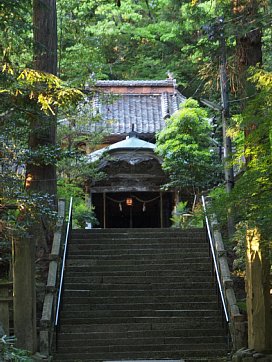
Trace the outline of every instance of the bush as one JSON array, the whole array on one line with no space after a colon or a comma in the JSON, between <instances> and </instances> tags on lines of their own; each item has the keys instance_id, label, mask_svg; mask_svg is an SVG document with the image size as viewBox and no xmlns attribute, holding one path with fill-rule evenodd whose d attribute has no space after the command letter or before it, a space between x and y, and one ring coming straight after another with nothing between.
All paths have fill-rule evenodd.
<instances>
[{"instance_id":1,"label":"bush","mask_svg":"<svg viewBox=\"0 0 272 362\"><path fill-rule=\"evenodd\" d=\"M79 204L74 206L73 213L73 222L75 226L76 227L85 228L86 224L86 223L90 223L93 225L97 225L98 223L94 213L94 208L86 205L85 203L81 203Z\"/></svg>"},{"instance_id":2,"label":"bush","mask_svg":"<svg viewBox=\"0 0 272 362\"><path fill-rule=\"evenodd\" d=\"M187 202L181 202L183 201L179 202L176 208L176 212L174 213L173 214L171 219L172 223L172 227L185 229L188 228L202 228L203 226L203 218L204 216L201 204L197 204L193 211L191 212L190 213L187 207Z\"/></svg>"},{"instance_id":3,"label":"bush","mask_svg":"<svg viewBox=\"0 0 272 362\"><path fill-rule=\"evenodd\" d=\"M30 352L21 349L15 348L13 345L16 339L13 337L2 336L1 338L0 336L0 360L6 361L19 362L30 362L34 360L30 357Z\"/></svg>"}]
</instances>

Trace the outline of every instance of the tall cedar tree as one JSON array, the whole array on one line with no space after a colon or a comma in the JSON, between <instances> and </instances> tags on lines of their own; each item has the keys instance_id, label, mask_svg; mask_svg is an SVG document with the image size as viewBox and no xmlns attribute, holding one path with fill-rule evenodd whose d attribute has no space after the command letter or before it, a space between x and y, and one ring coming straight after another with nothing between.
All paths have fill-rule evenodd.
<instances>
[{"instance_id":1,"label":"tall cedar tree","mask_svg":"<svg viewBox=\"0 0 272 362\"><path fill-rule=\"evenodd\" d=\"M56 0L33 0L33 24L34 46L34 69L40 71L50 73L56 76L57 72L57 27ZM32 150L42 147L50 147L55 145L56 141L56 117L52 115L46 115L37 108L31 118L30 123L29 148ZM56 167L52 164L46 164L42 160L37 164L27 164L27 174L31 175L31 181L29 189L31 191L47 193L51 195L56 195Z\"/></svg>"},{"instance_id":2,"label":"tall cedar tree","mask_svg":"<svg viewBox=\"0 0 272 362\"><path fill-rule=\"evenodd\" d=\"M272 344L271 332L272 328L270 313L270 279L269 242L266 236L258 226L258 212L256 207L255 212L255 220L248 227L247 233L246 268L246 279L248 322L248 346L258 352L271 350ZM251 24L251 28L242 36L237 36L236 56L239 73L241 74L240 82L241 86L241 96L251 96L252 91L247 80L248 75L247 71L250 66L262 65L262 31L258 21L259 17L259 10L262 4L260 0L234 0L233 6L233 10L236 15L241 16L243 25ZM254 165L262 162L263 157L267 160L271 157L271 150L269 146L265 153L258 151L263 149L264 144L270 145L269 136L269 131L264 135L258 124L258 119L256 120L252 114L253 119L248 122L245 126L245 148L255 148L256 152L257 160L254 161L251 156L247 156L247 171L241 181L247 174L254 173ZM265 136L258 140L258 134ZM252 92L256 92L255 87ZM242 104L243 109L246 104Z\"/></svg>"}]
</instances>

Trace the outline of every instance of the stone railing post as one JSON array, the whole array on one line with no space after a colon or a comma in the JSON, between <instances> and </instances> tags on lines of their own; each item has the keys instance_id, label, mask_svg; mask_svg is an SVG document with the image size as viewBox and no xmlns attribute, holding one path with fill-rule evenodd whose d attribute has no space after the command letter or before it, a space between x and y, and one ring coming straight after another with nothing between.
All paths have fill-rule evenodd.
<instances>
[{"instance_id":1,"label":"stone railing post","mask_svg":"<svg viewBox=\"0 0 272 362\"><path fill-rule=\"evenodd\" d=\"M216 217L213 215L210 220L213 237L214 238L216 257L220 272L220 276L223 288L225 299L230 320L229 326L232 339L233 350L238 350L246 345L246 323L245 318L240 312L237 303L233 287L233 281L230 272L227 259L226 252Z\"/></svg>"},{"instance_id":2,"label":"stone railing post","mask_svg":"<svg viewBox=\"0 0 272 362\"><path fill-rule=\"evenodd\" d=\"M64 222L65 214L65 201L60 199L58 206L58 221L56 225L51 252L49 257L50 259L48 275L46 289L46 293L43 306L42 317L40 323L40 347L39 349L41 354L49 358L51 354L52 344L54 332L54 320L55 314L56 296L58 288L58 270L60 258L61 246L62 234Z\"/></svg>"}]
</instances>

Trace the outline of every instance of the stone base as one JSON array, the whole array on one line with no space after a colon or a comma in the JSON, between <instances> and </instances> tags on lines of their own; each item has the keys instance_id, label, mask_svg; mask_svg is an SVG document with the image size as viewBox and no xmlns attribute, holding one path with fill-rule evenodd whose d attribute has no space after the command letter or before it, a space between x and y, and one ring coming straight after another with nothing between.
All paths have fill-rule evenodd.
<instances>
[{"instance_id":1,"label":"stone base","mask_svg":"<svg viewBox=\"0 0 272 362\"><path fill-rule=\"evenodd\" d=\"M252 349L242 348L235 353L232 358L232 362L252 362L256 361L261 362L272 362L272 354L267 354L256 352L256 351Z\"/></svg>"}]
</instances>

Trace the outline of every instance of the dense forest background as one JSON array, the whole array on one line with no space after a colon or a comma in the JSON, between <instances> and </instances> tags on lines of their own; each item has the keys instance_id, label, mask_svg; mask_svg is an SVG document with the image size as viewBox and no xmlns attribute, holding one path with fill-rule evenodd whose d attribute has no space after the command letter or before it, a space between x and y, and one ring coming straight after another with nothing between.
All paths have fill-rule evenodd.
<instances>
[{"instance_id":1,"label":"dense forest background","mask_svg":"<svg viewBox=\"0 0 272 362\"><path fill-rule=\"evenodd\" d=\"M216 29L214 34L206 28L216 24L218 17L224 17L224 32L227 44L228 65L232 94L238 94L241 72L241 65L255 65L261 62L268 70L271 65L271 6L268 1L180 1L174 0L140 1L124 0L119 3L114 1L89 1L59 0L57 4L58 28L58 76L70 84L82 87L89 79L164 79L169 71L176 78L181 91L188 96L200 96L204 89L207 94L213 94L218 84L218 64L220 53L219 39L220 31ZM33 63L32 1L6 1L1 4L2 53L19 67L31 67ZM248 47L255 47L254 54L241 53L245 41ZM40 2L40 6L46 6L44 2ZM262 44L262 54L260 54L260 44Z\"/></svg>"},{"instance_id":2,"label":"dense forest background","mask_svg":"<svg viewBox=\"0 0 272 362\"><path fill-rule=\"evenodd\" d=\"M72 126L77 122L89 121L89 117L76 114L76 104L83 96L85 84L93 85L97 79L156 79L175 78L180 92L186 96L210 102L213 109L209 111L214 120L214 139L223 144L220 110L222 93L222 63L225 62L226 90L228 97L228 136L232 138L237 155L229 160L229 164L242 169L241 160L246 161L247 172L237 184L233 194L240 204L243 215L238 215L237 222L250 218L255 222L257 213L247 211L259 209L260 223L269 224L268 207L271 197L269 192L271 165L271 83L272 53L271 4L264 0L197 1L165 0L80 1L72 0L46 1L36 0L12 1L6 0L0 3L0 20L1 38L0 53L2 70L0 74L1 89L0 116L1 140L1 183L2 205L25 203L39 214L47 213L54 200L57 178L60 184L63 175L78 186L83 185L85 176L100 177L91 166L82 165L73 170L69 167L71 158L76 158L80 163L80 156L72 146L79 144L80 136ZM68 119L70 123L66 129L58 122L62 119ZM255 201L248 204L246 210L241 196ZM41 209L37 197L42 199L48 207ZM60 195L74 192L67 185ZM18 223L18 219L12 215L10 222ZM65 149L61 143L63 139L67 140ZM99 138L92 135L92 139L99 142ZM56 128L60 135L56 139ZM260 171L264 177L257 177ZM80 193L77 187L74 194ZM55 174L57 164L59 173ZM219 212L224 215L225 208Z\"/></svg>"},{"instance_id":3,"label":"dense forest background","mask_svg":"<svg viewBox=\"0 0 272 362\"><path fill-rule=\"evenodd\" d=\"M27 164L27 170L33 174L42 170L45 174L40 185L30 182L30 190L56 193L53 183L47 182L49 172L51 180L56 181L56 165L63 156L59 141L54 136L56 127L51 125L58 119L69 117L74 120L80 120L73 112L76 103L83 95L84 84L93 84L98 79L163 79L173 76L177 81L179 90L186 96L211 101L220 106L221 98L220 82L222 59L226 59L227 78L229 85L229 132L237 149L237 163L243 154L248 162L253 159L251 144L256 143L263 137L269 150L269 137L271 108L270 102L272 57L271 48L271 3L262 0L194 1L162 0L84 1L69 0L49 1L5 1L0 3L1 37L0 54L2 71L0 75L1 86L0 123L3 145L1 150L3 171L9 166L17 169ZM3 176L1 185L10 180L9 188L2 187L2 194L19 193L18 183L7 169L9 174ZM222 141L220 114L216 108L212 114L218 139ZM48 121L51 126L37 137L37 130ZM259 124L258 134L249 132ZM260 139L251 141L252 134ZM245 156L246 142L250 145ZM267 135L260 135L262 129ZM21 173L27 181L27 174Z\"/></svg>"},{"instance_id":4,"label":"dense forest background","mask_svg":"<svg viewBox=\"0 0 272 362\"><path fill-rule=\"evenodd\" d=\"M40 276L45 269L42 263L48 256L55 216L57 181L59 196L75 195L78 199L84 200L83 186L86 178L101 177L93 165L87 165L77 147L82 137L74 127L76 123L90 121L90 117L78 112L77 104L84 99L84 87L87 83L91 86L100 79L150 80L174 78L181 93L208 105L209 118L213 119L213 137L219 145L223 146L222 115L227 120L226 136L232 139L235 154L224 160L228 168L234 167L241 172L226 194L224 182L212 191L214 209L219 217L223 230L231 214L235 228L234 240L239 270L245 271L245 241L249 231L261 240L258 251L263 259L271 261L272 209L272 168L271 155L272 145L272 51L271 2L264 0L82 0L2 0L0 4L0 214L1 250L0 275L8 276L10 272L11 239L25 241L31 234L36 255L36 269L40 268ZM266 274L266 291L268 296L270 266L268 262L264 267ZM91 213L78 201L81 216ZM89 135L88 143L102 141L95 135ZM196 113L203 114L196 102L192 101ZM182 187L181 172L176 183Z\"/></svg>"}]
</instances>

